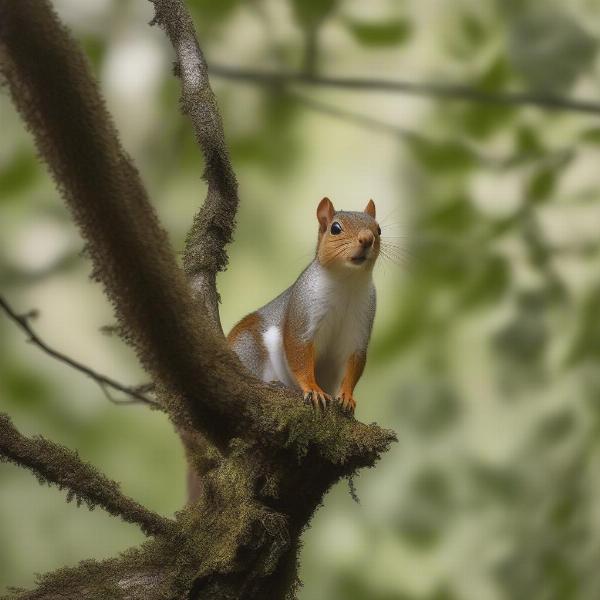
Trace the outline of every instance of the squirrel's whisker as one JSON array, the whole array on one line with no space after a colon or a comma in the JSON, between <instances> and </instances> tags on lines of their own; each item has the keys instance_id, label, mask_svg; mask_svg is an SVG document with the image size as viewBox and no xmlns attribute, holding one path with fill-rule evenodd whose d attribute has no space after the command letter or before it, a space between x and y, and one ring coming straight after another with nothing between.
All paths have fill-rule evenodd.
<instances>
[{"instance_id":1,"label":"squirrel's whisker","mask_svg":"<svg viewBox=\"0 0 600 600\"><path fill-rule=\"evenodd\" d=\"M344 252L344 250L350 245L343 247L338 251L330 257L328 257L326 264L331 264L338 256Z\"/></svg>"}]
</instances>

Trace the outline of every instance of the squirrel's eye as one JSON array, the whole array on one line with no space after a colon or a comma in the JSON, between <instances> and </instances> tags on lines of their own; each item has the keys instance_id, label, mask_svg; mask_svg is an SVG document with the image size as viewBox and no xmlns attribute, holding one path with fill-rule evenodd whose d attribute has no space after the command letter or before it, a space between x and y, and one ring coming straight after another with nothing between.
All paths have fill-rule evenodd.
<instances>
[{"instance_id":1,"label":"squirrel's eye","mask_svg":"<svg viewBox=\"0 0 600 600\"><path fill-rule=\"evenodd\" d=\"M342 232L342 228L340 224L341 223L335 222L333 223L332 224L330 230L333 235L337 235L341 233Z\"/></svg>"},{"instance_id":2,"label":"squirrel's eye","mask_svg":"<svg viewBox=\"0 0 600 600\"><path fill-rule=\"evenodd\" d=\"M381 235L382 231L381 232L381 228L379 225L377 228L377 232L379 236Z\"/></svg>"}]
</instances>

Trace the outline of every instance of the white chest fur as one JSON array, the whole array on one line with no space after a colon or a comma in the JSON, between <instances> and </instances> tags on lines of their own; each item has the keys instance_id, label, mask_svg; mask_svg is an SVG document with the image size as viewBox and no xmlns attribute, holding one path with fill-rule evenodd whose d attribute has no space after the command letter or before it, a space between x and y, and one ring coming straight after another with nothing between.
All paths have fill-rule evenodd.
<instances>
[{"instance_id":1,"label":"white chest fur","mask_svg":"<svg viewBox=\"0 0 600 600\"><path fill-rule=\"evenodd\" d=\"M316 279L313 291L311 317L307 337L313 340L315 347L317 380L324 389L333 393L340 384L348 358L357 351L364 351L367 347L372 321L372 282L370 273L344 273L337 275L321 271Z\"/></svg>"},{"instance_id":2,"label":"white chest fur","mask_svg":"<svg viewBox=\"0 0 600 600\"><path fill-rule=\"evenodd\" d=\"M303 315L306 317L307 327L303 334L304 341L314 343L316 358L315 370L317 383L330 394L336 393L343 376L348 358L356 351L366 351L374 314L374 289L370 273L355 272L330 273L314 262L302 275L297 282L295 292L300 294ZM280 381L291 387L298 387L289 369L283 345L283 323L276 320L263 332L263 340L268 357L259 376L266 381Z\"/></svg>"}]
</instances>

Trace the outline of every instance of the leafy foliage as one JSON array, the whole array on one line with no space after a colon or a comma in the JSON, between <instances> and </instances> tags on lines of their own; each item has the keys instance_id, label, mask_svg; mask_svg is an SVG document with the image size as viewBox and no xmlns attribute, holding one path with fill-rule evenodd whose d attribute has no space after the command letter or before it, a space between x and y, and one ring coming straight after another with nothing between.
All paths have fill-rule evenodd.
<instances>
[{"instance_id":1,"label":"leafy foliage","mask_svg":"<svg viewBox=\"0 0 600 600\"><path fill-rule=\"evenodd\" d=\"M412 28L409 21L402 19L391 19L381 22L369 22L350 20L346 20L346 26L354 38L361 44L374 47L396 45L406 42L409 38L412 32Z\"/></svg>"}]
</instances>

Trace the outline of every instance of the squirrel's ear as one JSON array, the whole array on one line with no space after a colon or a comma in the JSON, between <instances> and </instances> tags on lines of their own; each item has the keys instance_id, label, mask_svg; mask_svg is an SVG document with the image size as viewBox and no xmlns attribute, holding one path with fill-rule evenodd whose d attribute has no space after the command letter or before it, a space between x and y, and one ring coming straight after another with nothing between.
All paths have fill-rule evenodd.
<instances>
[{"instance_id":1,"label":"squirrel's ear","mask_svg":"<svg viewBox=\"0 0 600 600\"><path fill-rule=\"evenodd\" d=\"M375 219L376 217L376 209L374 201L371 198L364 210L364 212L371 216L371 217Z\"/></svg>"},{"instance_id":2,"label":"squirrel's ear","mask_svg":"<svg viewBox=\"0 0 600 600\"><path fill-rule=\"evenodd\" d=\"M335 209L332 203L329 198L325 197L320 201L317 210L317 217L320 224L320 228L322 232L326 231L330 223L333 219Z\"/></svg>"}]
</instances>

